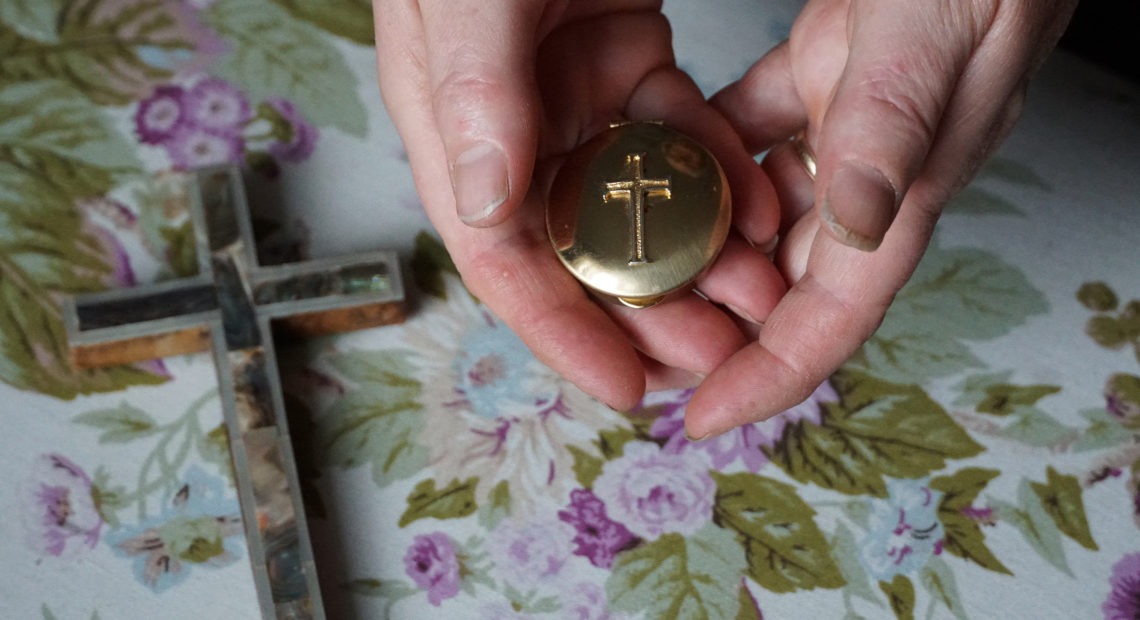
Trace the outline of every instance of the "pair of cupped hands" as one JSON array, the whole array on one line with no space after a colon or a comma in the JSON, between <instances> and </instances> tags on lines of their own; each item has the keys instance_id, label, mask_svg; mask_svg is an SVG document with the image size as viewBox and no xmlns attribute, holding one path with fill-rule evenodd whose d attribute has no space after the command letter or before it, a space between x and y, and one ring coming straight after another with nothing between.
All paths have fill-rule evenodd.
<instances>
[{"instance_id":1,"label":"pair of cupped hands","mask_svg":"<svg viewBox=\"0 0 1140 620\"><path fill-rule=\"evenodd\" d=\"M670 27L657 0L374 0L381 94L406 147L422 203L470 290L523 339L541 361L616 410L632 408L648 389L698 385L686 411L686 433L696 440L771 416L802 401L870 337L920 260L943 206L1006 136L1022 108L1028 80L1059 39L1077 0L808 0L787 39L709 101L674 61ZM616 120L660 120L705 144L724 167L733 195L733 229L721 254L689 293L649 309L636 310L593 298L561 265L547 239L543 209L553 175L568 153ZM813 181L788 138L802 133L818 164ZM753 156L768 150L762 166Z\"/></svg>"}]
</instances>

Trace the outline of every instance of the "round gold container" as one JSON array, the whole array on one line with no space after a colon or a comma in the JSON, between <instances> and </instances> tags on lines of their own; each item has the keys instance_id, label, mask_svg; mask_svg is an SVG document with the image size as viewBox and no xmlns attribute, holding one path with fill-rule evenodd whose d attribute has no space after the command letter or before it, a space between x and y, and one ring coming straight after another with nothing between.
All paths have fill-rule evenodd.
<instances>
[{"instance_id":1,"label":"round gold container","mask_svg":"<svg viewBox=\"0 0 1140 620\"><path fill-rule=\"evenodd\" d=\"M547 228L552 245L566 268L588 288L632 307L646 307L689 285L715 260L727 237L731 220L731 197L723 170L709 151L698 142L660 123L635 122L614 125L572 152L556 175L547 208Z\"/></svg>"}]
</instances>

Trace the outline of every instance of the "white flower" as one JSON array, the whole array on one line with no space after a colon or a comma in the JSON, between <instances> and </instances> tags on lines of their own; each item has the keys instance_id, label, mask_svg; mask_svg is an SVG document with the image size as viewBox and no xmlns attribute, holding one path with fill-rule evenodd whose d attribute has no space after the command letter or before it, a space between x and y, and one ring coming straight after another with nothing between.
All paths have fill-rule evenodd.
<instances>
[{"instance_id":1,"label":"white flower","mask_svg":"<svg viewBox=\"0 0 1140 620\"><path fill-rule=\"evenodd\" d=\"M575 533L573 528L559 521L547 518L539 518L525 521L503 520L489 536L487 543L487 550L497 573L505 582L521 592L525 592L534 588L558 583L558 576L566 563L572 557L571 540Z\"/></svg>"},{"instance_id":2,"label":"white flower","mask_svg":"<svg viewBox=\"0 0 1140 620\"><path fill-rule=\"evenodd\" d=\"M538 501L563 504L576 484L570 447L596 457L601 456L594 442L599 431L629 424L621 415L593 400L537 360L513 332L472 299L456 280L448 277L448 301L423 314L423 320L409 324L405 343L417 353L423 387L424 427L418 441L430 451L430 464L436 480L479 478L475 498L482 504L501 481L508 482L513 511L533 512Z\"/></svg>"}]
</instances>

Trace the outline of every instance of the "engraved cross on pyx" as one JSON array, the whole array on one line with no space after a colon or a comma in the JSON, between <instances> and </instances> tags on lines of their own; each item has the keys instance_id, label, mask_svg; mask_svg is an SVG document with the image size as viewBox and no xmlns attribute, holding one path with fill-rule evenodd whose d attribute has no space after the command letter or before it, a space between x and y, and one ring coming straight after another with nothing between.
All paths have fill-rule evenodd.
<instances>
[{"instance_id":1,"label":"engraved cross on pyx","mask_svg":"<svg viewBox=\"0 0 1140 620\"><path fill-rule=\"evenodd\" d=\"M628 203L631 211L631 225L632 251L628 263L632 265L650 262L646 256L645 245L644 221L647 199L660 196L668 200L671 196L670 182L669 178L659 179L643 178L643 153L633 153L626 156L626 180L606 182L604 199L607 203L612 199L622 199Z\"/></svg>"}]
</instances>

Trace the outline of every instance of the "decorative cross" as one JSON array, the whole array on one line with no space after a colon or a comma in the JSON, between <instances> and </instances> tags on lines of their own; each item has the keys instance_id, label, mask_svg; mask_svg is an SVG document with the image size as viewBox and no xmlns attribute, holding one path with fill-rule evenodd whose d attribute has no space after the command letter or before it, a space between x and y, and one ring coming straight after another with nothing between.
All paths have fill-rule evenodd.
<instances>
[{"instance_id":1,"label":"decorative cross","mask_svg":"<svg viewBox=\"0 0 1140 620\"><path fill-rule=\"evenodd\" d=\"M319 335L403 321L403 290L395 253L385 252L260 268L239 170L226 166L196 172L189 213L194 225L199 274L147 287L102 292L65 301L64 314L74 364L83 367L113 365L213 349L235 480L260 605L263 618L325 618L289 434L269 321L293 335Z\"/></svg>"},{"instance_id":2,"label":"decorative cross","mask_svg":"<svg viewBox=\"0 0 1140 620\"><path fill-rule=\"evenodd\" d=\"M608 202L612 199L623 199L629 204L631 212L631 236L633 240L632 255L628 262L631 265L649 262L646 256L644 236L644 215L647 199L657 196L662 196L668 200L671 196L670 182L669 178L661 179L647 179L643 177L642 160L645 154L635 153L626 155L626 170L629 180L613 181L605 183L604 201Z\"/></svg>"}]
</instances>

